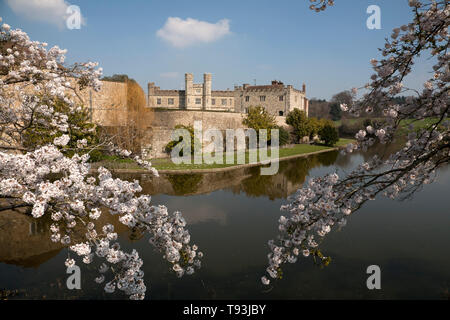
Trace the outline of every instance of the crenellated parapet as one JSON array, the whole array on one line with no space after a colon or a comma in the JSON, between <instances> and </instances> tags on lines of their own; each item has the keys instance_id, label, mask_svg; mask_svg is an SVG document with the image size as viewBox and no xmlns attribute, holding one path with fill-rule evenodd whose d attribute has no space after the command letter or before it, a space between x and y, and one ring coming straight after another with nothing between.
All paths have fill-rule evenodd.
<instances>
[{"instance_id":1,"label":"crenellated parapet","mask_svg":"<svg viewBox=\"0 0 450 320\"><path fill-rule=\"evenodd\" d=\"M291 111L296 108L303 110L308 114L308 100L306 97L306 85L303 83L301 90L295 88L291 85L284 85L283 82L275 80L268 85L254 85L244 84L241 86L234 86L234 90L212 90L212 75L208 73L203 74L203 83L194 83L194 77L192 73L185 73L185 90L162 90L152 82L148 84L148 107L155 107L171 109L204 110L236 112L241 113L246 113L251 106L262 106L272 114L279 116L284 116Z\"/></svg>"}]
</instances>

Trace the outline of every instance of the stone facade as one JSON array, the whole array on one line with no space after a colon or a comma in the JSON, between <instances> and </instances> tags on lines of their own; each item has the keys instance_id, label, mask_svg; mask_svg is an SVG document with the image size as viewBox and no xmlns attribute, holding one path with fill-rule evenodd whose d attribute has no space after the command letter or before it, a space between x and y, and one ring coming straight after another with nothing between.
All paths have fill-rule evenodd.
<instances>
[{"instance_id":1,"label":"stone facade","mask_svg":"<svg viewBox=\"0 0 450 320\"><path fill-rule=\"evenodd\" d=\"M245 94L252 95L251 104L261 92L266 92L266 104L259 103L270 110L278 110L270 107L269 103L284 90L288 94L292 90L277 83L275 89L268 89L261 91L255 88L246 90L211 91L211 76L207 74L203 77L206 82L202 85L194 84L191 77L187 77L188 96L189 102L201 98L202 105L198 107L194 104L188 108L181 107L186 99L184 91L170 90L161 90L150 83L149 88L160 95L149 96L149 102L158 98L164 99L173 98L176 103L170 108L153 108L145 107L145 97L137 98L146 94L137 84L102 81L101 91L85 90L81 91L82 104L92 111L92 120L103 127L128 129L131 125L140 129L141 135L140 142L142 157L147 158L159 158L168 156L164 151L165 146L170 142L172 132L176 125L193 125L195 121L202 121L203 130L214 128L220 130L244 128L242 121L246 115L240 111L241 106L235 111L235 102L242 98L245 106ZM289 129L285 122L285 116L281 116L274 111L270 111L276 115L276 123ZM226 106L222 107L222 99L226 99ZM282 104L274 104L275 108L280 108ZM140 99L143 103L137 103Z\"/></svg>"},{"instance_id":2,"label":"stone facade","mask_svg":"<svg viewBox=\"0 0 450 320\"><path fill-rule=\"evenodd\" d=\"M202 84L197 84L193 82L193 75L188 72L185 76L185 90L162 90L152 82L148 84L148 96L147 103L149 107L160 107L172 109L203 110L223 111L234 112L234 91L229 90L225 91L212 91L212 77L209 73L204 74L204 80Z\"/></svg>"},{"instance_id":3,"label":"stone facade","mask_svg":"<svg viewBox=\"0 0 450 320\"><path fill-rule=\"evenodd\" d=\"M234 90L212 90L212 74L205 73L203 84L197 84L193 82L193 75L190 73L185 73L185 90L162 90L152 82L148 84L148 94L147 105L151 108L163 108L176 109L199 110L224 111L242 113L247 113L250 106L262 106L272 114L278 116L284 116L295 108L304 110L308 115L309 101L306 97L306 86L303 84L302 90L295 89L292 85L285 86L281 81L274 81L269 85L264 85L252 86L245 84L242 86L235 86Z\"/></svg>"},{"instance_id":4,"label":"stone facade","mask_svg":"<svg viewBox=\"0 0 450 320\"><path fill-rule=\"evenodd\" d=\"M272 81L271 85L263 85L251 86L247 84L235 87L235 104L237 112L247 113L250 106L255 106L259 105L263 107L271 114L278 116L285 116L291 111L296 108L303 110L308 114L309 105L309 101L306 97L306 86L303 84L302 90L295 89L292 85L285 86L281 81Z\"/></svg>"},{"instance_id":5,"label":"stone facade","mask_svg":"<svg viewBox=\"0 0 450 320\"><path fill-rule=\"evenodd\" d=\"M127 103L127 83L118 82L102 81L101 90L97 92L91 89L84 90L80 91L79 96L84 107L91 111L92 121L103 126L115 126L126 125L128 116Z\"/></svg>"},{"instance_id":6,"label":"stone facade","mask_svg":"<svg viewBox=\"0 0 450 320\"><path fill-rule=\"evenodd\" d=\"M147 126L148 136L152 138L147 141L148 145L143 144L143 148L147 150L147 153L150 158L155 158L168 157L164 150L165 146L171 141L171 134L176 125L184 125L189 126L194 124L194 121L201 121L203 130L212 129L217 129L223 131L229 129L237 129L244 128L242 121L246 115L234 112L224 113L219 113L210 111L184 110L161 110L155 109L152 122ZM287 127L284 117L276 116L277 125Z\"/></svg>"}]
</instances>

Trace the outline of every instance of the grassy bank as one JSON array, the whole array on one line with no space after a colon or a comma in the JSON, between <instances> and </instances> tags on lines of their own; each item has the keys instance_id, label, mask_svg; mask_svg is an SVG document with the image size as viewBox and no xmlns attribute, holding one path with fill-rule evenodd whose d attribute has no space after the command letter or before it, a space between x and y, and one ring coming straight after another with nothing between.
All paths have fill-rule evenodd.
<instances>
[{"instance_id":1,"label":"grassy bank","mask_svg":"<svg viewBox=\"0 0 450 320\"><path fill-rule=\"evenodd\" d=\"M170 158L158 159L152 159L151 161L153 166L158 170L184 170L207 169L227 168L238 165L235 158L235 163L230 164L226 162L225 155L224 157L223 164L196 164L192 162L191 164L174 164ZM279 151L279 159L290 157L304 155L321 151L334 149L331 147L320 145L299 144L292 147L280 148ZM132 160L124 159L118 159L114 160L113 156L111 159L107 159L93 164L93 167L103 166L110 169L126 169L135 170L143 169L136 165ZM352 139L340 139L336 146L337 147L345 146L353 141ZM249 163L249 155L248 151L244 153L245 159L245 163Z\"/></svg>"},{"instance_id":2,"label":"grassy bank","mask_svg":"<svg viewBox=\"0 0 450 320\"><path fill-rule=\"evenodd\" d=\"M338 121L334 121L335 126L338 128L340 136L348 137L352 137L360 130L365 128L364 123L367 120L383 123L386 120L383 118L359 118L355 119L343 119ZM426 128L430 126L438 120L437 118L429 118L425 119L419 120L412 119L402 120L400 123L399 129L397 132L397 136L406 136L410 131L409 126L412 125L412 129L413 131ZM450 118L445 119L450 121Z\"/></svg>"}]
</instances>

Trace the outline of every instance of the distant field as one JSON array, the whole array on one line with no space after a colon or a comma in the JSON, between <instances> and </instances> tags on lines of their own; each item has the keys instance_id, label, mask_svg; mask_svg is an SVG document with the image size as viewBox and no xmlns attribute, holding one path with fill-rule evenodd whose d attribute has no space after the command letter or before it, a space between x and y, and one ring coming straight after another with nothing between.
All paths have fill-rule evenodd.
<instances>
[{"instance_id":1,"label":"distant field","mask_svg":"<svg viewBox=\"0 0 450 320\"><path fill-rule=\"evenodd\" d=\"M414 129L419 129L424 128L429 126L438 120L438 118L426 118L428 119L418 120L412 119L402 120L400 126L405 129L411 124L413 125ZM382 122L385 118L358 118L356 119L347 119L336 121L334 121L335 126L338 127L342 126L344 124L354 126L359 126L363 129L363 124L366 119ZM446 118L446 120L450 120L450 118Z\"/></svg>"}]
</instances>

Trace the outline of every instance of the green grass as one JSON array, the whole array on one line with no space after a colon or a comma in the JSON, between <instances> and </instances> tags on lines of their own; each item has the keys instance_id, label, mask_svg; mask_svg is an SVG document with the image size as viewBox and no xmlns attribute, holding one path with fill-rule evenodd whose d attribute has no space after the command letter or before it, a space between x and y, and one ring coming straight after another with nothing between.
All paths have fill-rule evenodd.
<instances>
[{"instance_id":1,"label":"green grass","mask_svg":"<svg viewBox=\"0 0 450 320\"><path fill-rule=\"evenodd\" d=\"M97 168L101 166L110 169L134 169L132 170L140 169L144 169L136 164L134 160L127 158L121 158L117 156L102 155L102 160L95 162L91 164L92 168Z\"/></svg>"},{"instance_id":2,"label":"green grass","mask_svg":"<svg viewBox=\"0 0 450 320\"><path fill-rule=\"evenodd\" d=\"M158 170L182 170L203 169L207 169L222 168L234 166L240 164L227 164L224 156L223 164L193 164L195 163L187 164L174 164L171 159L167 158L161 159L155 159L151 160L153 166ZM306 154L310 153L324 150L331 149L331 147L320 145L299 144L292 147L279 149L279 158L284 158L292 156ZM336 146L343 146L355 140L349 139L340 139ZM245 154L245 163L249 163L249 155L248 150ZM258 159L259 162L259 156Z\"/></svg>"},{"instance_id":3,"label":"green grass","mask_svg":"<svg viewBox=\"0 0 450 320\"><path fill-rule=\"evenodd\" d=\"M338 142L336 144L337 147L347 146L345 145L355 142L356 140L354 139L340 138Z\"/></svg>"},{"instance_id":4,"label":"green grass","mask_svg":"<svg viewBox=\"0 0 450 320\"><path fill-rule=\"evenodd\" d=\"M432 124L438 120L438 118L425 118L427 119L418 120L412 119L402 120L400 124L401 128L407 128L408 124L413 124L414 128L417 129L424 128ZM344 123L350 125L359 124L363 125L363 122L367 119L373 120L381 122L386 119L382 118L357 118L353 119L342 119L337 121L333 121L336 127L340 126ZM450 118L445 119L450 121Z\"/></svg>"},{"instance_id":5,"label":"green grass","mask_svg":"<svg viewBox=\"0 0 450 320\"><path fill-rule=\"evenodd\" d=\"M408 127L411 123L413 126L414 130L419 129L427 128L428 127L435 123L440 119L437 118L425 118L427 119L420 120L410 119L406 120L402 120L400 126L402 128L408 129ZM450 118L448 118L443 121L447 120L450 120Z\"/></svg>"},{"instance_id":6,"label":"green grass","mask_svg":"<svg viewBox=\"0 0 450 320\"><path fill-rule=\"evenodd\" d=\"M204 164L206 163L198 164L193 163L189 164L174 164L170 158L151 159L152 166L159 170L184 170L207 169L224 168L239 165L235 163L231 164L226 163L225 154L224 156L223 164ZM132 159L124 159L113 156L105 156L103 160L92 164L92 168L96 168L101 166L110 169L146 170L137 165ZM280 148L279 151L279 158L284 158L292 156L306 154L329 149L333 148L323 145L319 145L299 144L292 147ZM336 145L337 147L346 145L354 141L353 139L340 139ZM249 151L244 152L245 158L245 164L249 163ZM259 160L259 155L257 159ZM236 162L236 155L235 160Z\"/></svg>"}]
</instances>

